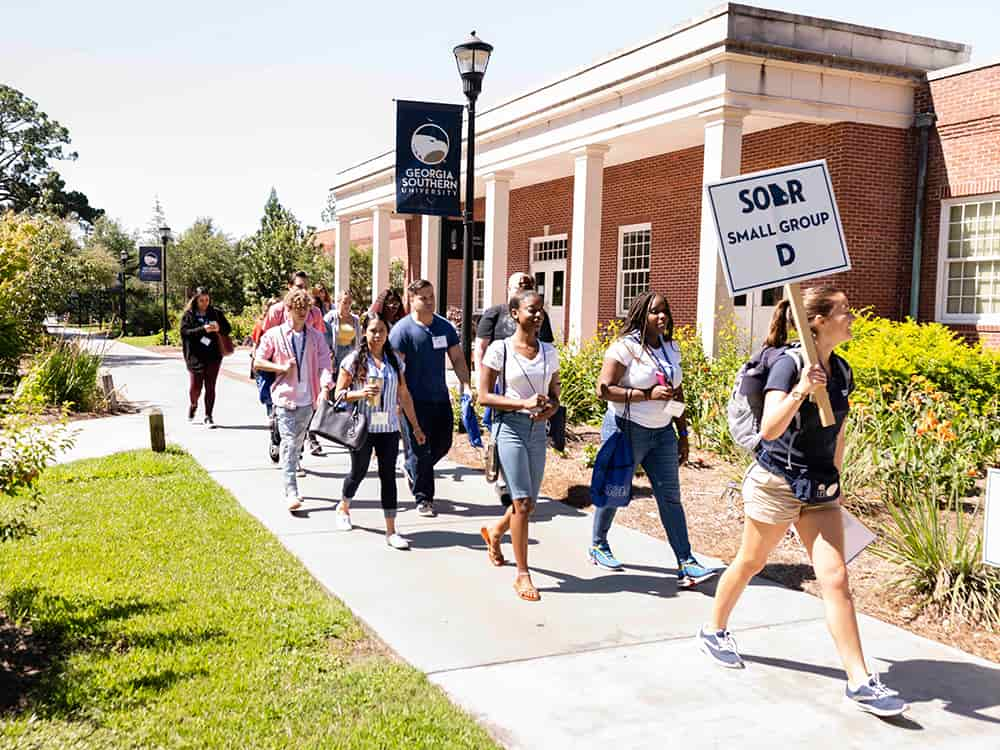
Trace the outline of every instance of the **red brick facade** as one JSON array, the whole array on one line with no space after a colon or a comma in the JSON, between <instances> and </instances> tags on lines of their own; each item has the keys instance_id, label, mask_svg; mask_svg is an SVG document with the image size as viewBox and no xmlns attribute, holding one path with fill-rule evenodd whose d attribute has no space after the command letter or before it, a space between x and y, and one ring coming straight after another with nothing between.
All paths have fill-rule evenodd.
<instances>
[{"instance_id":1,"label":"red brick facade","mask_svg":"<svg viewBox=\"0 0 1000 750\"><path fill-rule=\"evenodd\" d=\"M746 135L743 140L741 171L745 173L823 157L828 163L852 262L852 270L828 280L846 292L855 307L871 307L876 314L900 320L908 313L912 256L914 200L917 166L916 131L845 122L828 125L798 123ZM652 239L650 285L668 294L676 324L695 324L696 308L703 150L700 146L606 168L604 172L600 263L599 324L617 317L618 227L650 222ZM933 107L939 118L931 138L919 318L934 320L941 198L1000 192L1000 65L935 81L916 92L917 112ZM530 238L565 233L572 249L573 177L568 177L512 190L510 204L507 274L530 269ZM461 306L461 261L449 262L449 304ZM1000 347L1000 326L954 326L988 343ZM411 221L407 236L412 267L419 268L419 221ZM566 300L571 298L572 251L567 263ZM475 218L483 218L484 200L476 200ZM569 330L569 303L564 330Z\"/></svg>"},{"instance_id":2,"label":"red brick facade","mask_svg":"<svg viewBox=\"0 0 1000 750\"><path fill-rule=\"evenodd\" d=\"M930 137L920 299L920 319L934 320L935 310L940 237L941 205L942 200L1000 193L1000 64L929 82L927 88L917 94L918 111L933 111L938 119ZM1000 348L1000 325L955 325L956 330L991 347Z\"/></svg>"}]
</instances>

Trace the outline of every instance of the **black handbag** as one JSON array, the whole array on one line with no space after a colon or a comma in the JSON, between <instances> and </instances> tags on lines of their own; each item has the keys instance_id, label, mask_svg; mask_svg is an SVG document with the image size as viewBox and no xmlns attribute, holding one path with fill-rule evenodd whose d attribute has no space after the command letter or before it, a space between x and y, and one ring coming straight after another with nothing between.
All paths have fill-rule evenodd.
<instances>
[{"instance_id":1,"label":"black handbag","mask_svg":"<svg viewBox=\"0 0 1000 750\"><path fill-rule=\"evenodd\" d=\"M311 420L310 431L353 451L359 449L366 440L368 432L368 419L360 410L357 403L352 406L347 405L343 399L335 402L323 397L319 402L318 406Z\"/></svg>"}]
</instances>

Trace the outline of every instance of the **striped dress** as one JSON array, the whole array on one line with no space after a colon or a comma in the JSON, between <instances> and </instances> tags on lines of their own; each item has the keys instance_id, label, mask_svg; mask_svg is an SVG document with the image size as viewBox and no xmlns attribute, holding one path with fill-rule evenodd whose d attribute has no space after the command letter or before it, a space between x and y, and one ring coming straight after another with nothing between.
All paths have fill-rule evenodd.
<instances>
[{"instance_id":1,"label":"striped dress","mask_svg":"<svg viewBox=\"0 0 1000 750\"><path fill-rule=\"evenodd\" d=\"M398 389L399 377L405 370L404 364L397 359L399 367L398 373L383 357L382 367L378 367L373 357L369 353L368 358L367 377L382 377L381 396L375 407L370 406L367 399L357 402L360 412L368 418L368 432L373 433L385 433L398 432L400 428L398 412ZM340 368L353 375L354 367L358 352L352 352L341 363ZM372 417L375 412L386 412L388 416L387 424L375 425ZM364 387L365 382L352 382L352 388L357 391Z\"/></svg>"}]
</instances>

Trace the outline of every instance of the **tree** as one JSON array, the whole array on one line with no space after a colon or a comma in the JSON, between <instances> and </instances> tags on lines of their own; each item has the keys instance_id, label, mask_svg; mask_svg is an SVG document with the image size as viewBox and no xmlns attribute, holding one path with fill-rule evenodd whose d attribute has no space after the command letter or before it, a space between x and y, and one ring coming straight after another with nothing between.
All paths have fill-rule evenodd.
<instances>
[{"instance_id":1,"label":"tree","mask_svg":"<svg viewBox=\"0 0 1000 750\"><path fill-rule=\"evenodd\" d=\"M317 261L318 248L314 233L309 229L304 229L291 212L280 205L276 191L272 188L261 222L261 227L255 234L243 240L239 245L239 262L243 275L243 284L246 295L251 301L258 301L280 294L286 287L288 278L296 269L310 271Z\"/></svg>"},{"instance_id":2,"label":"tree","mask_svg":"<svg viewBox=\"0 0 1000 750\"><path fill-rule=\"evenodd\" d=\"M350 276L349 287L355 303L361 311L366 311L372 302L371 296L373 253L371 248L363 249L352 246L350 252Z\"/></svg>"},{"instance_id":3,"label":"tree","mask_svg":"<svg viewBox=\"0 0 1000 750\"><path fill-rule=\"evenodd\" d=\"M161 228L167 226L167 221L166 216L157 194L154 198L154 203L151 218L142 237L143 241L153 245L159 245L163 242L160 233Z\"/></svg>"},{"instance_id":4,"label":"tree","mask_svg":"<svg viewBox=\"0 0 1000 750\"><path fill-rule=\"evenodd\" d=\"M336 198L333 190L332 189L328 191L326 205L321 214L321 219L328 224L333 223L336 219Z\"/></svg>"},{"instance_id":5,"label":"tree","mask_svg":"<svg viewBox=\"0 0 1000 750\"><path fill-rule=\"evenodd\" d=\"M406 285L406 280L405 276L406 272L405 265L402 259L398 258L394 258L390 261L389 278L389 287L398 291L402 294L403 290Z\"/></svg>"},{"instance_id":6,"label":"tree","mask_svg":"<svg viewBox=\"0 0 1000 750\"><path fill-rule=\"evenodd\" d=\"M236 271L239 267L240 261L236 247L221 230L217 229L210 218L200 218L169 246L169 269L168 280L169 292L173 301L182 304L192 295L195 288L204 287L210 291L214 304L234 313L240 312L245 304L241 278Z\"/></svg>"},{"instance_id":7,"label":"tree","mask_svg":"<svg viewBox=\"0 0 1000 750\"><path fill-rule=\"evenodd\" d=\"M65 181L49 166L52 160L75 160L78 154L63 149L70 143L69 131L65 127L42 112L36 103L16 89L0 84L0 208L11 208L15 211L48 211L59 217L75 217L87 223L95 221L103 212L90 206L86 196L78 191L65 192Z\"/></svg>"}]
</instances>

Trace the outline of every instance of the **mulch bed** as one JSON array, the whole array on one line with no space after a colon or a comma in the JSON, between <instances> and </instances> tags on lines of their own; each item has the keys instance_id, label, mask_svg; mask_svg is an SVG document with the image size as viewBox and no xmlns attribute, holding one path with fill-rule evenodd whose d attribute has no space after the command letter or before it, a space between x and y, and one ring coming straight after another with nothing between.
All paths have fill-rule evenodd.
<instances>
[{"instance_id":1,"label":"mulch bed","mask_svg":"<svg viewBox=\"0 0 1000 750\"><path fill-rule=\"evenodd\" d=\"M1000 634L987 632L963 622L950 621L920 607L917 598L892 583L901 575L898 567L866 551L850 564L851 587L859 611L917 634L1000 663ZM743 529L742 498L731 486L739 480L739 469L710 453L692 450L690 462L679 471L692 548L730 563L737 553ZM578 508L588 507L591 470L584 465L584 446L599 443L599 430L584 428L569 439L564 456L549 449L542 489L543 495ZM819 587L805 552L791 531L771 556L762 576L794 589L820 596ZM637 477L634 501L617 513L616 522L666 541L647 478ZM470 448L465 436L456 438L449 459L472 468L482 468L478 450ZM870 528L878 528L880 518L870 515L862 519Z\"/></svg>"}]
</instances>

